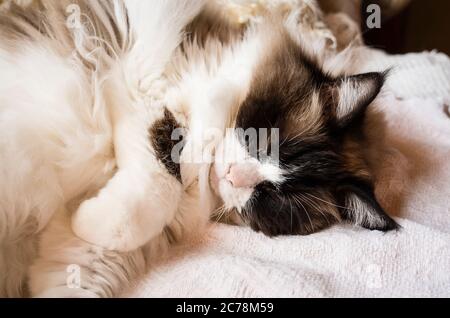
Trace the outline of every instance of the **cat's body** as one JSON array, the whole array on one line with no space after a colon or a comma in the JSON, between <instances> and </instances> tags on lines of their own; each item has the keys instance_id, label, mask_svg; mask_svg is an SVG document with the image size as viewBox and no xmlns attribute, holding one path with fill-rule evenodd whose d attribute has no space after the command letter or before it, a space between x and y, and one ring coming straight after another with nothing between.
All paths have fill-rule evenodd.
<instances>
[{"instance_id":1,"label":"cat's body","mask_svg":"<svg viewBox=\"0 0 450 318\"><path fill-rule=\"evenodd\" d=\"M383 79L380 73L355 78L334 78L324 74L310 59L307 50L289 28L289 19L268 17L267 22L242 30L220 23L200 19L189 27L195 31L183 41L183 32L204 7L201 0L103 1L79 1L45 1L40 13L15 8L7 15L0 16L0 175L0 295L16 296L27 294L27 286L32 296L114 296L129 282L144 272L152 259L160 257L170 244L191 233L200 233L215 208L223 203L226 209L239 211L243 222L269 235L311 233L343 219L349 219L369 228L388 230L397 227L376 202L364 161L348 137L354 120L360 119L366 107L379 92ZM288 145L280 147L280 163L259 161L237 146L244 154L243 162L213 163L212 191L209 185L211 163L174 162L169 156L174 143L169 140L172 130L178 127L187 128L188 133L182 157L202 151L205 141L200 137L209 127L221 131L231 127L280 128L281 139ZM273 84L282 81L290 99L272 97L273 110L265 109L265 98L282 93ZM262 206L291 210L276 219L251 199L262 195ZM261 121L251 108L259 103L268 117ZM81 270L80 288L73 288L73 274ZM310 165L299 159L304 152L318 164ZM228 151L219 139L213 148ZM293 189L300 189L310 197L296 196ZM205 35L203 22L215 26ZM81 25L70 15L80 13ZM311 174L302 172L300 167L307 167ZM283 196L293 192L293 201ZM216 14L209 8L202 14ZM339 211L341 205L352 207ZM324 104L333 111L324 111Z\"/></svg>"},{"instance_id":2,"label":"cat's body","mask_svg":"<svg viewBox=\"0 0 450 318\"><path fill-rule=\"evenodd\" d=\"M24 294L28 275L32 295L56 296L85 295L112 296L136 273L146 269L142 251L128 253L108 252L76 238L71 229L71 214L77 210L80 203L93 196L110 196L115 201L99 200L111 205L103 208L104 214L89 222L87 230L98 235L102 226L115 221L110 209L128 209L134 212L124 217L123 222L144 222L139 227L123 224L124 228L142 229L144 233L124 233L119 229L108 228L114 236L132 235L125 241L136 245L122 249L134 250L153 239L148 248L154 249L176 239L183 231L178 227L184 206L190 212L188 220L182 222L188 230L190 221L201 226L209 217L195 219L197 201L186 197L196 197L196 189L183 189L180 182L167 171L155 155L149 137L149 128L164 116L164 106L161 102L165 87L160 82L166 65L182 40L183 29L201 9L202 1L160 1L146 2L45 1L39 11L12 7L10 12L1 17L0 62L2 73L0 80L0 149L1 168L0 209L0 295L16 296ZM68 269L71 264L81 269L81 289L67 288ZM141 217L132 214L142 212L152 210L151 215ZM171 223L173 227L162 234L164 228ZM155 250L145 255L160 254ZM71 29L69 23L75 23Z\"/></svg>"}]
</instances>

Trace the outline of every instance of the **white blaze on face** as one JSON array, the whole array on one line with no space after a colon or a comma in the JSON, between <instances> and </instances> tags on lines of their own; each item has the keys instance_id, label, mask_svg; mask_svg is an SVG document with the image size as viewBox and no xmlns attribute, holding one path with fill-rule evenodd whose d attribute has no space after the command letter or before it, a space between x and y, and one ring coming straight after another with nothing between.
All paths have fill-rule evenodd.
<instances>
[{"instance_id":1,"label":"white blaze on face","mask_svg":"<svg viewBox=\"0 0 450 318\"><path fill-rule=\"evenodd\" d=\"M228 172L225 177L227 181L229 181L234 188L252 188L259 183L263 181L263 178L259 170L259 163L257 160L252 158L241 163L236 163L231 165Z\"/></svg>"},{"instance_id":2,"label":"white blaze on face","mask_svg":"<svg viewBox=\"0 0 450 318\"><path fill-rule=\"evenodd\" d=\"M235 208L240 212L250 199L257 185L266 181L274 183L279 183L283 181L283 172L278 163L262 162L251 156L240 142L235 134L228 134L216 149L216 155L210 178L212 187L216 194L220 196L223 201L225 208L230 209Z\"/></svg>"}]
</instances>

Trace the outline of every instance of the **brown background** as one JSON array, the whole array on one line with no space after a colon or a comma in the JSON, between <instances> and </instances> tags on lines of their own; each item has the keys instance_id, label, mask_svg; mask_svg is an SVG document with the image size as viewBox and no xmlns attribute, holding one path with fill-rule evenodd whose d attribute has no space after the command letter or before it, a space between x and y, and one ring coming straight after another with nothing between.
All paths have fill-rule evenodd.
<instances>
[{"instance_id":1,"label":"brown background","mask_svg":"<svg viewBox=\"0 0 450 318\"><path fill-rule=\"evenodd\" d=\"M367 44L387 51L391 53L400 53L415 52L435 49L450 55L450 0L413 0L404 11L392 18L383 21L381 29L364 31L364 36ZM364 14L366 6L372 1L364 1L362 13ZM363 20L363 31L365 27L364 18Z\"/></svg>"}]
</instances>

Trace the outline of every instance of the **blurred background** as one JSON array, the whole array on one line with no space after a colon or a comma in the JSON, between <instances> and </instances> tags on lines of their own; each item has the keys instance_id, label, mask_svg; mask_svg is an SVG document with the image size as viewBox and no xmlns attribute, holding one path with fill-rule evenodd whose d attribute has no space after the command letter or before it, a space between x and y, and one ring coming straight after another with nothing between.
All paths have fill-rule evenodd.
<instances>
[{"instance_id":1,"label":"blurred background","mask_svg":"<svg viewBox=\"0 0 450 318\"><path fill-rule=\"evenodd\" d=\"M450 0L413 0L407 2L404 7L397 12L393 12L392 16L387 15L381 29L375 30L365 30L364 34L367 44L385 49L391 53L402 53L436 49L450 55ZM371 1L364 1L363 8Z\"/></svg>"},{"instance_id":2,"label":"blurred background","mask_svg":"<svg viewBox=\"0 0 450 318\"><path fill-rule=\"evenodd\" d=\"M399 54L410 52L418 52L426 50L437 50L450 55L450 0L317 0L322 8L326 12L345 12L361 26L366 44L376 48L382 49L390 53ZM371 4L378 4L381 9L382 24L380 29L368 29L366 23L368 15L366 7ZM13 0L19 3L24 3L30 0ZM0 0L0 3L5 0Z\"/></svg>"},{"instance_id":3,"label":"blurred background","mask_svg":"<svg viewBox=\"0 0 450 318\"><path fill-rule=\"evenodd\" d=\"M410 52L417 52L435 49L450 55L450 0L318 0L322 7L327 12L344 11L361 25L365 41L370 46L386 50L390 53L400 54ZM382 23L380 29L367 29L366 20L369 15L367 12L367 6L373 3L378 4L381 9Z\"/></svg>"}]
</instances>

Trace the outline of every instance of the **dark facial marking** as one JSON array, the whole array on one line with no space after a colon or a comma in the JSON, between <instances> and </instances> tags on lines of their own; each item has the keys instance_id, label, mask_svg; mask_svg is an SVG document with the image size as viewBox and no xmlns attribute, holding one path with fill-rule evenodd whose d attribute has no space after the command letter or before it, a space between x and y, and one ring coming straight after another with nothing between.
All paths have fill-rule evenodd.
<instances>
[{"instance_id":1,"label":"dark facial marking","mask_svg":"<svg viewBox=\"0 0 450 318\"><path fill-rule=\"evenodd\" d=\"M333 205L324 208L325 202L330 196L325 193L311 189L306 189L300 193L299 188L293 188L289 189L292 185L285 184L278 188L269 183L261 183L255 190L251 204L243 210L243 217L254 231L260 231L269 236L288 235L307 235L319 231L332 225L339 221L338 216ZM321 198L322 196L324 201L316 201Z\"/></svg>"},{"instance_id":2,"label":"dark facial marking","mask_svg":"<svg viewBox=\"0 0 450 318\"><path fill-rule=\"evenodd\" d=\"M236 128L280 128L280 166L286 172L285 179L280 185L266 182L257 185L252 197L243 210L243 219L254 229L270 236L294 234L306 235L328 227L342 219L357 221L356 213L363 213L367 220L376 220L372 223L362 224L365 228L386 231L398 228L397 224L384 211L375 198L368 168L363 157L359 155L359 147L344 147L350 139L361 147L362 127L368 105L375 99L384 83L385 73L371 73L347 77L332 78L323 72L317 64L303 53L302 49L290 39L286 38L282 45L278 46L272 56L266 60L255 75L251 89L238 114ZM348 212L346 205L346 197L361 201L361 206L369 206L367 210ZM341 91L355 88L357 93L348 95L355 98L347 101ZM320 112L314 104L314 94L319 97ZM345 114L337 108L343 104Z\"/></svg>"}]
</instances>

